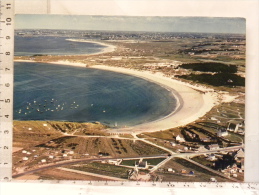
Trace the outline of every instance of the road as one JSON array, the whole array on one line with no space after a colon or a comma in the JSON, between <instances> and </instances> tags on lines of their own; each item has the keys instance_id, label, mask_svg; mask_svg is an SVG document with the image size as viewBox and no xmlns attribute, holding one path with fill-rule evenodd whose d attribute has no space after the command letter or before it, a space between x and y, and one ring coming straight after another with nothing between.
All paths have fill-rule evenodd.
<instances>
[{"instance_id":1,"label":"road","mask_svg":"<svg viewBox=\"0 0 259 195\"><path fill-rule=\"evenodd\" d=\"M51 164L38 168L32 170L26 171L22 173L15 174L11 177L16 178L25 175L30 174L44 170L58 167L75 164L84 163L88 163L96 161L101 161L116 160L120 159L125 160L130 160L144 158L146 159L151 158L166 158L169 156L167 155L152 155L147 156L137 156L133 157L115 158L110 158L112 157L106 158L91 158L85 159L71 160L63 162L60 162L55 164Z\"/></svg>"},{"instance_id":2,"label":"road","mask_svg":"<svg viewBox=\"0 0 259 195\"><path fill-rule=\"evenodd\" d=\"M229 178L225 175L208 167L202 165L188 158L192 157L205 154L222 152L223 151L230 151L239 149L244 147L244 145L230 147L217 149L218 150L210 150L199 152L180 153L176 153L169 149L165 147L161 146L149 141L144 138L140 138L134 133L132 133L133 138L122 138L117 136L119 135L113 135L107 137L111 138L125 139L132 140L137 140L142 141L155 147L162 149L170 154L169 158L168 155L159 155L137 156L133 157L115 158L98 158L71 160L54 164L50 164L43 167L38 168L21 173L15 174L14 173L13 178L16 178L25 175L30 174L44 170L63 166L68 165L83 163L87 163L95 161L100 161L115 160L119 159L128 160L144 158L146 159L151 158L166 158L166 159L157 165L152 168L151 171L152 172L156 171L157 169L165 164L173 158L176 157L183 158L194 164L199 166L209 171L229 179L233 181L239 181L233 178ZM86 136L89 137L106 137L108 136ZM85 136L81 136L80 134L80 137L87 137Z\"/></svg>"}]
</instances>

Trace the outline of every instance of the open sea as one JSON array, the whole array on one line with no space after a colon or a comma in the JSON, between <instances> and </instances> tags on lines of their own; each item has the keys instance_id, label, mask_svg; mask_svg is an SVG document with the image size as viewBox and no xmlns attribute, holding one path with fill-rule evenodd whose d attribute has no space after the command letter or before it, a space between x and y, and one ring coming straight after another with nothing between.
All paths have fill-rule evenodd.
<instances>
[{"instance_id":1,"label":"open sea","mask_svg":"<svg viewBox=\"0 0 259 195\"><path fill-rule=\"evenodd\" d=\"M176 107L176 100L170 91L156 84L146 80L129 75L102 70L87 68L65 66L40 63L16 62L14 78L15 83L14 90L14 120L51 120L66 121L89 122L98 121L113 127L118 127L133 126L139 124L153 121L164 117L171 113ZM45 39L30 40L33 43L37 43L34 51L32 43L29 48L27 44L27 38L15 38L15 47L16 55L29 55L40 54L64 55L64 51L68 54L87 54L101 51L104 47L97 44L80 43L80 47L71 48L70 42L62 38L57 38L51 37L50 39L58 40L55 47L46 45L48 49L41 48L46 43L41 44ZM58 48L61 44L63 49Z\"/></svg>"}]
</instances>

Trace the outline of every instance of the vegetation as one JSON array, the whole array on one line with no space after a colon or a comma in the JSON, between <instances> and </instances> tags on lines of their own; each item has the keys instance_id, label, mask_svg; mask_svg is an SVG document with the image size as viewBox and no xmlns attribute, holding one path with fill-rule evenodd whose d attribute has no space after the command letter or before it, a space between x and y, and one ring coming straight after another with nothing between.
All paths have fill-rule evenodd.
<instances>
[{"instance_id":1,"label":"vegetation","mask_svg":"<svg viewBox=\"0 0 259 195\"><path fill-rule=\"evenodd\" d=\"M177 75L178 78L181 78L194 81L199 83L206 84L214 86L224 86L228 87L241 86L245 86L245 78L242 77L235 74L227 73L219 73L215 74L197 74L181 75Z\"/></svg>"},{"instance_id":2,"label":"vegetation","mask_svg":"<svg viewBox=\"0 0 259 195\"><path fill-rule=\"evenodd\" d=\"M237 67L234 65L228 65L220 63L206 62L208 63L195 63L183 64L182 63L181 68L188 69L190 69L194 71L210 72L225 73L236 73L237 71Z\"/></svg>"},{"instance_id":3,"label":"vegetation","mask_svg":"<svg viewBox=\"0 0 259 195\"><path fill-rule=\"evenodd\" d=\"M98 174L115 177L126 179L128 178L128 173L131 169L123 167L108 164L96 163L98 162L95 162L87 164L83 165L71 166L69 168L81 171L89 172L93 173Z\"/></svg>"}]
</instances>

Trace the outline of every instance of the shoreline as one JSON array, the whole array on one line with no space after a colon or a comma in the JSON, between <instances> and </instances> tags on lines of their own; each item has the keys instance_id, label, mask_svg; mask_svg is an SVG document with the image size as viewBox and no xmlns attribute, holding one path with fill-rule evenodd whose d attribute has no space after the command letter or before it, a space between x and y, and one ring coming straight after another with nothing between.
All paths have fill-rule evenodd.
<instances>
[{"instance_id":1,"label":"shoreline","mask_svg":"<svg viewBox=\"0 0 259 195\"><path fill-rule=\"evenodd\" d=\"M173 112L166 116L157 120L133 126L129 127L114 129L110 129L109 132L116 133L133 133L152 132L170 129L172 128L186 125L192 122L205 115L215 105L217 101L215 95L212 90L200 87L193 86L189 84L163 76L161 73L152 73L148 71L141 71L118 67L114 67L102 65L96 65L88 68L102 69L101 70L111 71L119 73L126 74L141 78L157 84L171 91L173 95L177 100L177 107Z\"/></svg>"},{"instance_id":2,"label":"shoreline","mask_svg":"<svg viewBox=\"0 0 259 195\"><path fill-rule=\"evenodd\" d=\"M96 41L81 39L66 39L66 41L77 42L89 43L96 44L106 47L104 48L99 52L97 52L90 54L81 54L84 55L98 55L106 53L109 53L115 51L117 47L113 45L109 44Z\"/></svg>"},{"instance_id":3,"label":"shoreline","mask_svg":"<svg viewBox=\"0 0 259 195\"><path fill-rule=\"evenodd\" d=\"M157 84L164 88L171 91L173 96L177 99L177 107L168 115L162 118L149 122L133 126L120 128L116 129L112 128L107 129L111 133L133 133L152 132L164 130L186 125L198 119L206 114L217 102L216 96L212 90L207 88L194 86L177 80L166 77L161 73L153 73L149 71L141 71L119 67L116 67L101 65L86 66L85 64L81 63L72 62L66 61L59 61L55 62L43 62L50 64L71 66L98 69L115 72L123 74L126 74L141 78ZM20 62L37 62L32 60L14 60Z\"/></svg>"}]
</instances>

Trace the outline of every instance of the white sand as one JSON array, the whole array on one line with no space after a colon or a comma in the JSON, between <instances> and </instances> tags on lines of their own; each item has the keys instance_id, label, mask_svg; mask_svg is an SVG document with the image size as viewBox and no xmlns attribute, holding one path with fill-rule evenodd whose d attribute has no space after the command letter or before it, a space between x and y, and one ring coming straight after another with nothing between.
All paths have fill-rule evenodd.
<instances>
[{"instance_id":1,"label":"white sand","mask_svg":"<svg viewBox=\"0 0 259 195\"><path fill-rule=\"evenodd\" d=\"M161 119L151 122L129 127L115 129L111 129L110 132L119 133L125 133L136 132L136 133L157 131L169 129L174 127L183 126L198 119L200 117L204 116L218 101L217 96L213 90L209 89L199 86L194 86L190 84L181 82L164 76L160 73L154 74L148 71L140 71L124 68L99 65L90 67L93 68L112 71L131 75L145 79L158 84L166 88L171 91L175 96L178 101L178 106L176 110L169 115ZM85 63L81 63L61 60L56 62L48 62L50 63L60 65L64 65L80 67L86 67ZM108 47L101 52L93 54L92 55L114 51L116 47L111 45L104 44L97 42L95 43L100 44L107 46ZM80 40L76 40L70 39L69 41L91 42L93 41ZM14 60L18 61L35 62L29 60Z\"/></svg>"},{"instance_id":2,"label":"white sand","mask_svg":"<svg viewBox=\"0 0 259 195\"><path fill-rule=\"evenodd\" d=\"M107 53L115 51L116 47L116 46L100 42L96 41L87 40L83 39L66 39L67 41L78 42L92 43L97 44L104 46L106 47L102 49L102 51L91 54L85 54L88 55L97 55L105 53Z\"/></svg>"},{"instance_id":3,"label":"white sand","mask_svg":"<svg viewBox=\"0 0 259 195\"><path fill-rule=\"evenodd\" d=\"M169 78L165 77L161 74L154 74L150 72L146 71L138 71L130 69L122 68L99 65L90 67L99 69L112 71L135 76L145 79L158 84L172 91L175 95L178 100L178 106L176 110L169 115L161 119L151 122L138 125L132 127L128 127L115 129L111 129L110 131L115 133L130 132L138 133L145 132L150 132L164 130L169 129L174 127L183 126L187 124L196 120L206 114L216 103L216 96L212 90L200 87L195 87L185 83Z\"/></svg>"}]
</instances>

